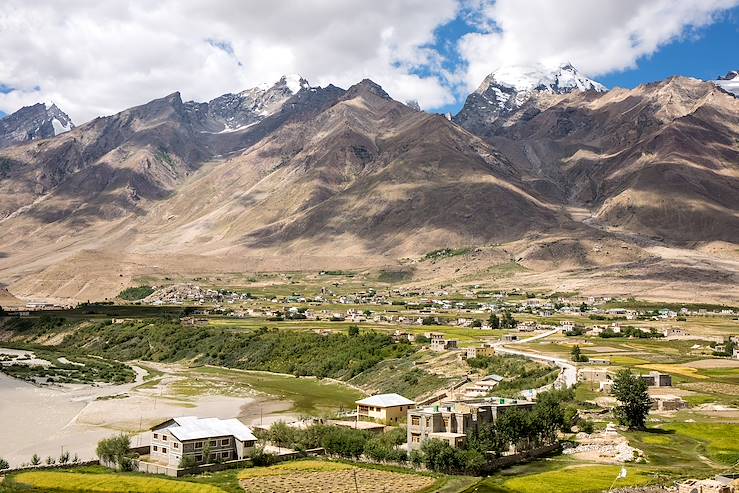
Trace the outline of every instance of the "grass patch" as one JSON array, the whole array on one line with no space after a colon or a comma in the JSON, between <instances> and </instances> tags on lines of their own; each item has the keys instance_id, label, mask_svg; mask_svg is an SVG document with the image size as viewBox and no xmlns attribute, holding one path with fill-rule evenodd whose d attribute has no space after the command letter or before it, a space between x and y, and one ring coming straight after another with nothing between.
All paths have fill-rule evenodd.
<instances>
[{"instance_id":1,"label":"grass patch","mask_svg":"<svg viewBox=\"0 0 739 493\"><path fill-rule=\"evenodd\" d=\"M501 491L527 493L581 493L600 492L608 489L621 470L621 466L585 466L581 467L571 467L534 474L516 477L500 482L485 480L482 484L490 482L490 486L499 488L486 491ZM648 476L646 471L632 467L627 467L628 477L616 481L615 487L620 488L628 486L636 486L648 484L652 479Z\"/></svg>"},{"instance_id":2,"label":"grass patch","mask_svg":"<svg viewBox=\"0 0 739 493\"><path fill-rule=\"evenodd\" d=\"M177 395L190 396L214 393L221 395L243 395L244 390L267 394L293 403L292 412L317 415L324 411L334 411L338 409L351 409L355 407L355 401L362 397L359 392L349 387L336 383L323 381L313 378L298 378L287 375L280 375L263 372L239 371L213 367L201 367L190 370L187 379L176 382L173 387Z\"/></svg>"},{"instance_id":3,"label":"grass patch","mask_svg":"<svg viewBox=\"0 0 739 493\"><path fill-rule=\"evenodd\" d=\"M143 299L152 294L155 290L150 286L146 285L141 285L143 286L131 287L125 289L119 293L118 297L124 300L131 301L135 301Z\"/></svg>"},{"instance_id":4,"label":"grass patch","mask_svg":"<svg viewBox=\"0 0 739 493\"><path fill-rule=\"evenodd\" d=\"M641 365L649 363L648 361L643 359L631 356L609 356L608 358L612 364L617 365L627 366L636 365Z\"/></svg>"},{"instance_id":5,"label":"grass patch","mask_svg":"<svg viewBox=\"0 0 739 493\"><path fill-rule=\"evenodd\" d=\"M708 457L724 465L731 465L739 461L739 424L735 423L669 423L661 426L662 429L673 431L679 435L702 443L705 452Z\"/></svg>"},{"instance_id":6,"label":"grass patch","mask_svg":"<svg viewBox=\"0 0 739 493\"><path fill-rule=\"evenodd\" d=\"M470 248L461 248L457 249L447 248L443 248L426 253L423 258L425 260L437 260L451 257L464 255L470 252Z\"/></svg>"},{"instance_id":7,"label":"grass patch","mask_svg":"<svg viewBox=\"0 0 739 493\"><path fill-rule=\"evenodd\" d=\"M16 484L29 486L44 491L116 493L126 493L134 491L144 493L223 493L221 489L211 485L203 484L196 484L183 481L170 480L151 476L139 476L119 474L87 474L72 472L48 471L37 471L33 472L23 472L13 476L13 480Z\"/></svg>"}]
</instances>

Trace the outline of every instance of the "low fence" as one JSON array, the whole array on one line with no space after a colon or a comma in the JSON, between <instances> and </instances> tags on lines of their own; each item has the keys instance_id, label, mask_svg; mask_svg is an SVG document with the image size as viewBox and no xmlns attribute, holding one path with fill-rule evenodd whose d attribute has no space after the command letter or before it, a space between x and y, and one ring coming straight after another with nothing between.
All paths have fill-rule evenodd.
<instances>
[{"instance_id":1,"label":"low fence","mask_svg":"<svg viewBox=\"0 0 739 493\"><path fill-rule=\"evenodd\" d=\"M561 446L558 442L554 444L540 447L513 454L490 459L483 470L485 474L488 474L502 468L521 463L557 452L561 450Z\"/></svg>"},{"instance_id":2,"label":"low fence","mask_svg":"<svg viewBox=\"0 0 739 493\"><path fill-rule=\"evenodd\" d=\"M4 469L0 470L0 474L7 474L19 472L34 471L52 469L58 470L59 469L68 469L85 466L99 465L100 464L99 460L91 460L89 461L79 461L75 463L55 464L44 464L23 466L9 469Z\"/></svg>"},{"instance_id":3,"label":"low fence","mask_svg":"<svg viewBox=\"0 0 739 493\"><path fill-rule=\"evenodd\" d=\"M215 472L229 469L245 467L252 465L252 458L245 458L217 463L200 465L189 468L182 468L150 462L139 459L133 460L134 469L140 472L155 474L159 474L177 478L185 476L207 472ZM301 452L287 452L274 455L276 462L286 461L309 456L313 456L324 455L325 451L322 447L315 449L311 449ZM148 453L148 446L146 450Z\"/></svg>"}]
</instances>

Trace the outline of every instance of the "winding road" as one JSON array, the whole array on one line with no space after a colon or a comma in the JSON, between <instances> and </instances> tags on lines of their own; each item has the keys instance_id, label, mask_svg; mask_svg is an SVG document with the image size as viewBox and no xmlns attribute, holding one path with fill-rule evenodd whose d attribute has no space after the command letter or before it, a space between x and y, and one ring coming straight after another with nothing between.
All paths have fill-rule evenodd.
<instances>
[{"instance_id":1,"label":"winding road","mask_svg":"<svg viewBox=\"0 0 739 493\"><path fill-rule=\"evenodd\" d=\"M557 333L562 329L556 328L521 340L506 342L502 341L494 344L497 353L515 355L525 357L533 360L553 363L562 369L559 379L560 378L565 387L569 388L574 386L577 382L577 368L567 360L563 358L528 352L507 347L505 345L520 345L524 344L548 337Z\"/></svg>"}]
</instances>

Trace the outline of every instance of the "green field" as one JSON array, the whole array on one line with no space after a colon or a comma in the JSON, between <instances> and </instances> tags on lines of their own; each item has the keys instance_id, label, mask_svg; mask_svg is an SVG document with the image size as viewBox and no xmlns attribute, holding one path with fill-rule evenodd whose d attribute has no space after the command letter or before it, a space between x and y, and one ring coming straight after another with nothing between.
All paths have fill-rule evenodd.
<instances>
[{"instance_id":1,"label":"green field","mask_svg":"<svg viewBox=\"0 0 739 493\"><path fill-rule=\"evenodd\" d=\"M18 486L16 491L29 491L21 488L27 486L34 488L30 491L88 492L105 493L126 493L130 492L151 493L224 493L222 489L206 484L198 484L182 481L170 480L152 476L141 476L114 474L87 474L72 472L48 471L22 472L13 476L12 481Z\"/></svg>"},{"instance_id":2,"label":"green field","mask_svg":"<svg viewBox=\"0 0 739 493\"><path fill-rule=\"evenodd\" d=\"M249 389L294 403L291 411L303 414L320 414L327 411L354 409L356 400L362 397L361 393L345 385L315 378L304 377L298 378L288 375L271 374L266 372L244 371L213 367L200 367L189 370L187 379L175 383L173 387L177 396L187 396L200 395L215 392L221 395L243 395L243 391Z\"/></svg>"},{"instance_id":3,"label":"green field","mask_svg":"<svg viewBox=\"0 0 739 493\"><path fill-rule=\"evenodd\" d=\"M627 477L616 480L621 470L621 466L591 465L574 465L558 469L530 474L521 474L511 478L507 475L496 475L484 480L477 485L467 490L468 493L587 493L594 493L607 490L613 483L615 488L646 485L654 481L647 470L627 465Z\"/></svg>"},{"instance_id":4,"label":"green field","mask_svg":"<svg viewBox=\"0 0 739 493\"><path fill-rule=\"evenodd\" d=\"M707 456L715 461L725 465L731 465L739 461L739 423L670 423L660 426L661 429L673 431L679 436L684 437L700 442L699 450Z\"/></svg>"}]
</instances>

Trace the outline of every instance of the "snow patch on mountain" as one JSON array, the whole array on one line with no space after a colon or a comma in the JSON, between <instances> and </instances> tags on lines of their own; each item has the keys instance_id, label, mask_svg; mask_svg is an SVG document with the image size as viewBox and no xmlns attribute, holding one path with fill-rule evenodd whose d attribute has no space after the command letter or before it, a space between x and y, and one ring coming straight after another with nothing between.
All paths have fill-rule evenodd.
<instances>
[{"instance_id":1,"label":"snow patch on mountain","mask_svg":"<svg viewBox=\"0 0 739 493\"><path fill-rule=\"evenodd\" d=\"M543 64L504 66L488 75L476 92L482 94L489 90L493 91L498 101L508 101L511 92L528 93L535 91L560 94L578 91L590 91L603 92L607 90L605 86L580 74L571 64L567 63L559 66L554 69L547 69Z\"/></svg>"},{"instance_id":2,"label":"snow patch on mountain","mask_svg":"<svg viewBox=\"0 0 739 493\"><path fill-rule=\"evenodd\" d=\"M17 111L0 119L0 147L13 145L39 139L50 138L70 130L75 126L67 114L62 111L52 102L40 103L30 106L24 107Z\"/></svg>"},{"instance_id":3,"label":"snow patch on mountain","mask_svg":"<svg viewBox=\"0 0 739 493\"><path fill-rule=\"evenodd\" d=\"M604 92L608 89L603 85L579 73L571 63L566 63L553 67L547 67L541 64L504 66L499 68L487 76L478 89L469 95L464 106L453 120L467 127L490 124L500 116L514 113L536 94L566 94L576 92Z\"/></svg>"},{"instance_id":4,"label":"snow patch on mountain","mask_svg":"<svg viewBox=\"0 0 739 493\"><path fill-rule=\"evenodd\" d=\"M731 93L739 97L739 71L730 71L724 76L712 81L711 82L720 87L726 91Z\"/></svg>"},{"instance_id":5,"label":"snow patch on mountain","mask_svg":"<svg viewBox=\"0 0 739 493\"><path fill-rule=\"evenodd\" d=\"M223 130L229 130L234 131L256 123L279 111L287 100L301 90L310 88L308 81L298 74L283 75L275 84L263 84L235 94L231 93L225 94L214 99L208 103L208 113L210 117L223 125Z\"/></svg>"}]
</instances>

